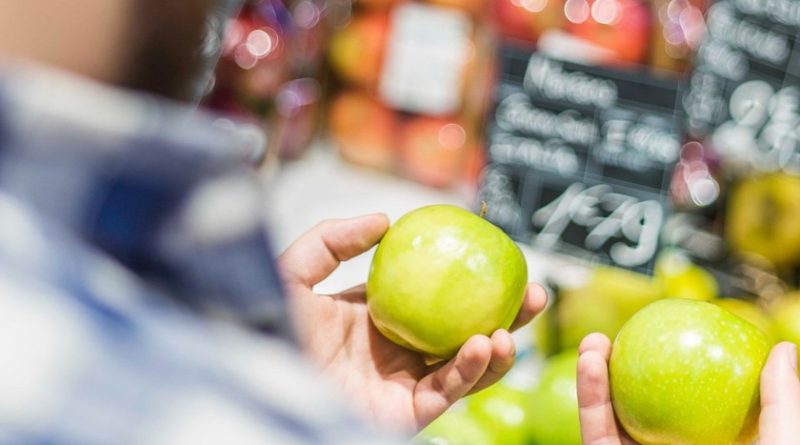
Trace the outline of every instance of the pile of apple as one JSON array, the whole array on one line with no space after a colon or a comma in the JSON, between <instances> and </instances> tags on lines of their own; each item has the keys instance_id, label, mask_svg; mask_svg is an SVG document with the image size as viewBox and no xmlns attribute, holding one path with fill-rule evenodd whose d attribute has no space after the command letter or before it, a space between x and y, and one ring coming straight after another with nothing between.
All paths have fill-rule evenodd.
<instances>
[{"instance_id":1,"label":"pile of apple","mask_svg":"<svg viewBox=\"0 0 800 445\"><path fill-rule=\"evenodd\" d=\"M759 408L759 377L770 347L779 340L800 341L800 294L787 295L768 311L747 300L715 297L705 272L695 266L683 270L671 290L684 292L681 298L668 298L653 279L614 269L598 269L591 281L599 285L598 304L588 304L581 321L595 326L570 325L565 340L581 337L588 332L604 329L614 341L609 368L612 400L620 424L638 443L674 445L747 445L756 440ZM576 380L577 351L570 345L547 358L532 384L521 384L513 375L529 371L530 362L518 364L507 379L465 400L433 423L418 436L416 443L457 445L486 444L581 445ZM609 299L611 288L631 294L620 300ZM585 297L568 297L586 299L571 307L573 311L592 300ZM613 313L615 305L618 310L631 312L629 318ZM596 319L589 315L599 310ZM600 310L609 305L612 309Z\"/></svg>"},{"instance_id":2,"label":"pile of apple","mask_svg":"<svg viewBox=\"0 0 800 445\"><path fill-rule=\"evenodd\" d=\"M429 186L446 188L464 182L474 183L482 163L481 130L490 91L490 75L493 53L486 31L486 9L490 3L483 0L419 0L418 4L453 12L469 19L473 27L469 37L471 53L460 72L460 103L453 111L429 113L392 106L382 95L380 85L386 66L387 54L393 38L393 11L409 3L396 0L363 0L355 2L353 15L345 25L334 31L328 46L328 62L334 78L334 91L327 113L327 129L344 159L356 164L402 175Z\"/></svg>"},{"instance_id":3,"label":"pile of apple","mask_svg":"<svg viewBox=\"0 0 800 445\"><path fill-rule=\"evenodd\" d=\"M563 352L550 358L540 370L536 382L519 378L524 365L514 368L508 378L462 401L432 423L415 438L415 444L446 445L581 445L576 387L576 370L578 355L576 350Z\"/></svg>"},{"instance_id":4,"label":"pile of apple","mask_svg":"<svg viewBox=\"0 0 800 445\"><path fill-rule=\"evenodd\" d=\"M593 269L585 283L577 286L560 289L554 304L535 321L536 346L547 355L566 349L577 348L583 338L590 333L599 332L613 339L627 320L637 312L649 304L666 297L710 301L717 297L718 285L714 277L679 253L665 250L658 258L653 277L622 269L602 266Z\"/></svg>"},{"instance_id":5,"label":"pile of apple","mask_svg":"<svg viewBox=\"0 0 800 445\"><path fill-rule=\"evenodd\" d=\"M800 293L785 295L765 308L749 300L719 297L715 278L676 251L664 251L657 260L654 277L607 267L595 268L585 285L562 290L552 306L538 317L535 333L541 353L538 362L524 360L505 380L462 401L422 431L415 440L419 444L479 445L581 445L576 382L579 342L589 333L602 332L614 340L609 365L611 399L620 425L641 444L686 445L750 445L758 436L760 374L771 346L779 340L800 342ZM522 253L505 233L481 217L458 207L444 205L419 208L403 216L386 232L374 255L367 284L367 306L376 329L392 342L437 360L450 359L471 336L510 327L523 301L528 269ZM538 371L532 371L531 363L539 363ZM514 379L521 374L528 374L529 379Z\"/></svg>"}]
</instances>

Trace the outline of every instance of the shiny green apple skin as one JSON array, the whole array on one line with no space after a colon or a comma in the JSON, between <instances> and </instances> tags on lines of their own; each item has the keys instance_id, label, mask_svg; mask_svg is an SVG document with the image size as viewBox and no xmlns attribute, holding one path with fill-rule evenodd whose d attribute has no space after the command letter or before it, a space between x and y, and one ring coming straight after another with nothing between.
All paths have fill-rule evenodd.
<instances>
[{"instance_id":1,"label":"shiny green apple skin","mask_svg":"<svg viewBox=\"0 0 800 445\"><path fill-rule=\"evenodd\" d=\"M715 304L727 310L745 320L753 324L766 334L771 343L777 343L778 337L774 324L766 312L753 302L741 299L733 298L722 298L711 301Z\"/></svg>"},{"instance_id":2,"label":"shiny green apple skin","mask_svg":"<svg viewBox=\"0 0 800 445\"><path fill-rule=\"evenodd\" d=\"M528 398L529 410L528 419L530 434L533 443L539 445L581 445L578 402L576 381L578 354L576 350L567 350L549 359L542 372L541 379Z\"/></svg>"},{"instance_id":3,"label":"shiny green apple skin","mask_svg":"<svg viewBox=\"0 0 800 445\"><path fill-rule=\"evenodd\" d=\"M760 374L770 348L770 342L763 332L750 323L713 304L694 300L664 299L647 306L628 321L615 339L609 365L612 401L619 421L632 437L644 445L748 445L755 439L759 410L759 390Z\"/></svg>"},{"instance_id":4,"label":"shiny green apple skin","mask_svg":"<svg viewBox=\"0 0 800 445\"><path fill-rule=\"evenodd\" d=\"M397 344L435 357L451 358L471 335L490 335L497 329L510 327L522 304L527 282L527 266L523 255L514 242L501 230L479 216L455 206L438 205L420 208L401 217L384 235L374 255L367 283L367 305L374 324L383 335Z\"/></svg>"}]
</instances>

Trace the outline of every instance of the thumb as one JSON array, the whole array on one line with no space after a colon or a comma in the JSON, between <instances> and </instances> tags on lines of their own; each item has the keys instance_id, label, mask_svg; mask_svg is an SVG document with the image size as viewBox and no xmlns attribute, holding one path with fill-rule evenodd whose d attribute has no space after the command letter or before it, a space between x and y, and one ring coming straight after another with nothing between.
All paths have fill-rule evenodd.
<instances>
[{"instance_id":1,"label":"thumb","mask_svg":"<svg viewBox=\"0 0 800 445\"><path fill-rule=\"evenodd\" d=\"M797 372L797 348L793 343L783 342L773 348L762 372L761 383L760 445L795 445L800 437L800 383Z\"/></svg>"},{"instance_id":2,"label":"thumb","mask_svg":"<svg viewBox=\"0 0 800 445\"><path fill-rule=\"evenodd\" d=\"M389 227L389 219L381 213L348 219L327 220L320 223L292 243L278 259L278 265L286 280L291 284L300 284L310 288L327 278L338 266L340 262L350 259L368 250L378 242Z\"/></svg>"}]
</instances>

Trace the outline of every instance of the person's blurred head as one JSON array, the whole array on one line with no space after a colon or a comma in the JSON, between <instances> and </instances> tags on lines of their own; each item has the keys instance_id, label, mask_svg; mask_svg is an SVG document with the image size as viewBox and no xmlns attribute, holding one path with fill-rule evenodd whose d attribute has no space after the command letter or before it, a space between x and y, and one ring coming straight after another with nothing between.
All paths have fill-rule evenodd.
<instances>
[{"instance_id":1,"label":"person's blurred head","mask_svg":"<svg viewBox=\"0 0 800 445\"><path fill-rule=\"evenodd\" d=\"M0 67L6 58L32 61L66 70L105 82L181 99L189 98L190 83L200 67L196 51L203 41L206 17L215 0L0 0Z\"/></svg>"}]
</instances>

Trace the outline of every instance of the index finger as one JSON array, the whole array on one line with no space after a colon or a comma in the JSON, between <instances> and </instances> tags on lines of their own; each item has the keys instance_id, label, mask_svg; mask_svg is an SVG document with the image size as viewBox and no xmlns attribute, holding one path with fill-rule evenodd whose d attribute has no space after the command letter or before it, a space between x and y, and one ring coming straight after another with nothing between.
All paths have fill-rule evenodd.
<instances>
[{"instance_id":1,"label":"index finger","mask_svg":"<svg viewBox=\"0 0 800 445\"><path fill-rule=\"evenodd\" d=\"M355 218L323 221L294 241L278 259L279 268L289 282L302 284L310 288L327 278L338 266L340 262L345 261L365 252L375 245L389 228L389 220L384 214L374 214Z\"/></svg>"}]
</instances>

